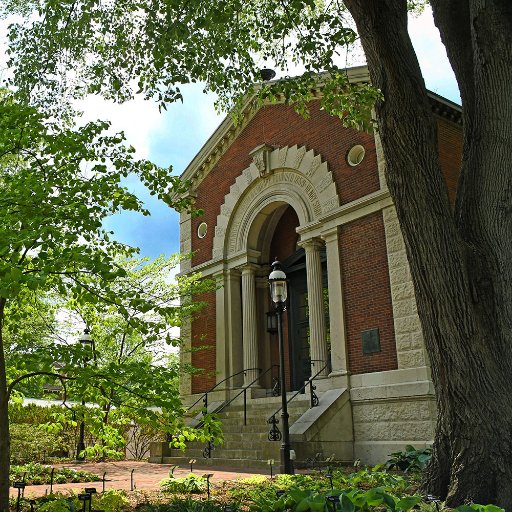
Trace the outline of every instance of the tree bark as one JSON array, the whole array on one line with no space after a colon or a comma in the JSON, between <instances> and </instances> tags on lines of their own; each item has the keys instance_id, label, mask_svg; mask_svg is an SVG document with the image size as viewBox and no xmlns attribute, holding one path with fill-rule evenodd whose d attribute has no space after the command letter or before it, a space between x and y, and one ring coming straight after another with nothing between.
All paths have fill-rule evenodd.
<instances>
[{"instance_id":1,"label":"tree bark","mask_svg":"<svg viewBox=\"0 0 512 512\"><path fill-rule=\"evenodd\" d=\"M485 504L490 502L512 509L512 455L510 435L512 431L512 407L511 394L512 356L510 341L512 330L512 230L511 222L512 175L507 153L512 147L510 103L512 82L510 59L510 9L503 0L495 2L432 1L450 58L458 62L453 66L461 83L464 113L464 153L455 213L451 209L438 158L436 127L417 60L407 30L407 6L405 0L345 0L346 4L355 20L367 58L372 83L383 92L384 99L375 106L386 164L386 178L397 212L405 243L415 289L419 315L432 368L432 377L436 392L438 415L432 462L426 474L424 489L446 500L449 506L456 506L467 500ZM460 7L460 18L452 19L455 5ZM469 35L471 50L464 48ZM462 29L457 23L470 23Z\"/></svg>"},{"instance_id":2,"label":"tree bark","mask_svg":"<svg viewBox=\"0 0 512 512\"><path fill-rule=\"evenodd\" d=\"M9 508L9 483L10 461L10 441L8 411L8 393L3 338L3 331L4 315L6 300L5 298L0 298L0 512L8 512Z\"/></svg>"}]
</instances>

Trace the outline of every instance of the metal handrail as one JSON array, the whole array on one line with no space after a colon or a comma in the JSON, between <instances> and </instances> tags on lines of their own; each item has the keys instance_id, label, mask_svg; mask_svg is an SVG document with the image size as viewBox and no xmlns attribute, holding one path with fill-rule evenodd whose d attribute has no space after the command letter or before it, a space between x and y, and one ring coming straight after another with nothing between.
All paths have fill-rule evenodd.
<instances>
[{"instance_id":1,"label":"metal handrail","mask_svg":"<svg viewBox=\"0 0 512 512\"><path fill-rule=\"evenodd\" d=\"M216 412L219 413L227 407L237 398L243 393L244 397L244 425L246 425L247 415L247 389L249 388L261 378L271 371L275 367L279 368L279 365L273 365L262 373L255 379L251 382L243 387L237 394L228 401L221 406Z\"/></svg>"},{"instance_id":2,"label":"metal handrail","mask_svg":"<svg viewBox=\"0 0 512 512\"><path fill-rule=\"evenodd\" d=\"M229 376L217 383L210 389L199 396L199 397L194 403L187 407L187 412L189 411L202 400L204 404L204 399L207 398L207 395L215 390L219 386L225 382L239 375L244 374L248 371L252 371L257 370L261 373L261 368L250 368L248 369L244 369Z\"/></svg>"},{"instance_id":3,"label":"metal handrail","mask_svg":"<svg viewBox=\"0 0 512 512\"><path fill-rule=\"evenodd\" d=\"M295 397L305 391L306 386L310 385L310 408L317 406L319 402L318 396L314 393L315 387L313 384L314 379L322 372L329 367L330 364L328 360L323 367L314 375L309 378L300 389L295 392L287 401L287 404L291 402ZM269 416L267 422L271 423L272 418L273 418L282 410L282 406ZM313 360L318 361L324 362L323 360Z\"/></svg>"}]
</instances>

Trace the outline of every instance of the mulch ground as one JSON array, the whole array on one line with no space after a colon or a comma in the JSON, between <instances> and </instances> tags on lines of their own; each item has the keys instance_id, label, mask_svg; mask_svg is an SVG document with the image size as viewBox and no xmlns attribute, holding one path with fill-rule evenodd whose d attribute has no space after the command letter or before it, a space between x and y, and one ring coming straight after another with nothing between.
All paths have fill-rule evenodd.
<instances>
[{"instance_id":1,"label":"mulch ground","mask_svg":"<svg viewBox=\"0 0 512 512\"><path fill-rule=\"evenodd\" d=\"M133 477L134 487L139 490L146 490L150 491L159 489L159 482L163 479L168 477L172 465L130 461L121 461L117 462L91 463L72 463L55 465L55 467L63 467L89 471L102 477L105 472L105 489L114 489L131 490L131 474L133 469ZM246 471L238 469L203 467L194 464L193 471L196 475L213 474L210 481L230 481L256 474L268 474L255 471ZM62 492L70 490L81 491L86 487L96 487L99 493L102 489L102 481L98 482L53 484L53 492ZM50 492L50 485L32 485L25 488L25 498L42 496ZM174 477L182 477L190 474L190 466L180 466L174 472ZM17 489L10 488L11 496L17 496Z\"/></svg>"}]
</instances>

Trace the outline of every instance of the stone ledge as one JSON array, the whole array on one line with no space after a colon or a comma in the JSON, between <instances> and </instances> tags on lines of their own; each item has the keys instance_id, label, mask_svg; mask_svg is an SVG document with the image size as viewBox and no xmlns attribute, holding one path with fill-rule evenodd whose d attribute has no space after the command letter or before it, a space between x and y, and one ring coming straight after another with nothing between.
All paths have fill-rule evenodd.
<instances>
[{"instance_id":1,"label":"stone ledge","mask_svg":"<svg viewBox=\"0 0 512 512\"><path fill-rule=\"evenodd\" d=\"M430 381L431 374L430 367L426 366L421 366L414 368L409 368L393 370L382 372L376 372L351 375L350 380L351 389L358 388L365 388L367 387L416 382Z\"/></svg>"},{"instance_id":2,"label":"stone ledge","mask_svg":"<svg viewBox=\"0 0 512 512\"><path fill-rule=\"evenodd\" d=\"M369 401L379 399L395 399L426 396L424 397L434 396L434 389L431 381L423 381L419 382L410 382L377 386L354 388L350 391L351 400L354 404L360 401Z\"/></svg>"}]
</instances>

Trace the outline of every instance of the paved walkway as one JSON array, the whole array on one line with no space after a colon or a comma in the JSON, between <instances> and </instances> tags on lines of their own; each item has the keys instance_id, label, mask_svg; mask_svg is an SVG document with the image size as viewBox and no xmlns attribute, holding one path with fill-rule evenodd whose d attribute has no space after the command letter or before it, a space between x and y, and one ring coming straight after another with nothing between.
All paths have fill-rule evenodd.
<instances>
[{"instance_id":1,"label":"paved walkway","mask_svg":"<svg viewBox=\"0 0 512 512\"><path fill-rule=\"evenodd\" d=\"M120 461L118 462L92 463L74 463L55 465L55 467L65 467L97 473L101 478L106 471L106 489L116 489L131 490L131 471L134 470L133 477L135 488L142 490L159 490L159 483L162 479L167 478L172 464L159 464L131 461ZM256 471L245 471L241 469L218 468L212 467L202 467L198 465L193 465L193 472L198 475L213 474L212 481L231 480L247 477L253 474L267 474ZM87 487L96 487L99 493L102 489L102 482L53 484L53 491L57 492L73 489L80 491ZM25 488L25 497L36 497L49 493L50 485L32 485ZM190 466L180 466L174 472L175 477L182 477L190 474ZM10 492L12 496L17 496L17 490L12 488Z\"/></svg>"}]
</instances>

